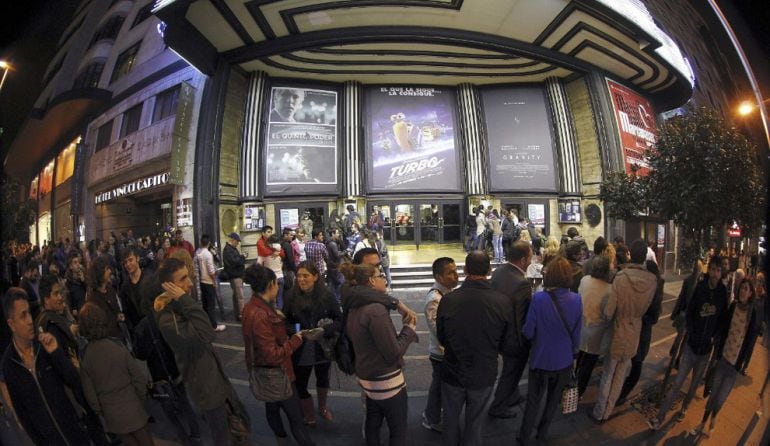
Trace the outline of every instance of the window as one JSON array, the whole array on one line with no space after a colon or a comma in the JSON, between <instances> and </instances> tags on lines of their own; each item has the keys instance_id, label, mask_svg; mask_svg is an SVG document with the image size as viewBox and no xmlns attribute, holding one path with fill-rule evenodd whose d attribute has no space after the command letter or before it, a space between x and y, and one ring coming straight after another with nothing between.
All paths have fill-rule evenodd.
<instances>
[{"instance_id":1,"label":"window","mask_svg":"<svg viewBox=\"0 0 770 446\"><path fill-rule=\"evenodd\" d=\"M122 124L120 132L120 139L138 130L139 129L140 121L142 110L142 103L141 103L124 112Z\"/></svg>"},{"instance_id":2,"label":"window","mask_svg":"<svg viewBox=\"0 0 770 446\"><path fill-rule=\"evenodd\" d=\"M152 122L154 123L172 115L176 114L176 108L179 92L179 86L176 86L157 95L154 109Z\"/></svg>"},{"instance_id":3,"label":"window","mask_svg":"<svg viewBox=\"0 0 770 446\"><path fill-rule=\"evenodd\" d=\"M125 18L121 16L113 16L99 28L93 37L89 47L102 40L115 40L124 22Z\"/></svg>"},{"instance_id":4,"label":"window","mask_svg":"<svg viewBox=\"0 0 770 446\"><path fill-rule=\"evenodd\" d=\"M114 119L109 121L98 128L97 132L97 136L95 148L95 153L101 150L109 145L111 141L112 129Z\"/></svg>"},{"instance_id":5,"label":"window","mask_svg":"<svg viewBox=\"0 0 770 446\"><path fill-rule=\"evenodd\" d=\"M136 26L152 16L152 11L155 1L151 1L141 8L139 10L136 15L133 23L132 28Z\"/></svg>"},{"instance_id":6,"label":"window","mask_svg":"<svg viewBox=\"0 0 770 446\"><path fill-rule=\"evenodd\" d=\"M117 58L110 82L113 82L132 71L136 61L136 58L141 42L138 42L121 53Z\"/></svg>"},{"instance_id":7,"label":"window","mask_svg":"<svg viewBox=\"0 0 770 446\"><path fill-rule=\"evenodd\" d=\"M95 61L88 65L78 76L75 80L73 87L74 89L97 88L105 65L103 59L98 61Z\"/></svg>"}]
</instances>

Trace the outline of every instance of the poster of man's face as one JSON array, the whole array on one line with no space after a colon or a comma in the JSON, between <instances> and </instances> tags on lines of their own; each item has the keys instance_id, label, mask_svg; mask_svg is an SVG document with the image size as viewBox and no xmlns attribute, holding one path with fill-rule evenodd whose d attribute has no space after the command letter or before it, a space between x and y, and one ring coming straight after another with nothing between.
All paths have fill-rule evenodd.
<instances>
[{"instance_id":1,"label":"poster of man's face","mask_svg":"<svg viewBox=\"0 0 770 446\"><path fill-rule=\"evenodd\" d=\"M336 123L337 103L336 92L330 91L288 87L272 87L271 110L269 118L269 122L295 122L333 125Z\"/></svg>"}]
</instances>

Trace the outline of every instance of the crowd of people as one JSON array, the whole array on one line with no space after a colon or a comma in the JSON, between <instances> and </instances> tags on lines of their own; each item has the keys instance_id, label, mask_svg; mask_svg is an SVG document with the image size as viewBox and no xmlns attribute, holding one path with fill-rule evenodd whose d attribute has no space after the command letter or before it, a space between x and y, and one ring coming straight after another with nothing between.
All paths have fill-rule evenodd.
<instances>
[{"instance_id":1,"label":"crowd of people","mask_svg":"<svg viewBox=\"0 0 770 446\"><path fill-rule=\"evenodd\" d=\"M391 445L407 444L408 406L403 355L416 339L417 313L390 294L389 255L377 228L377 210L372 210L372 223L353 244L348 239L359 232L356 220L324 231L313 227L283 228L280 236L269 226L263 226L254 263L239 250L240 234L230 233L220 257L205 234L194 247L179 230L167 238L134 237L130 231L81 245L63 241L40 250L19 244L7 264L2 310L6 321L0 331L2 394L24 430L35 444L153 444L144 399L157 399L181 444L247 444L252 423L213 346L217 333L226 329L220 282L231 282L234 320L241 322L246 366L253 395L265 404L266 421L280 445L290 436L300 445L314 445L309 427L335 418L329 403L330 371L335 361L345 373L354 374L363 392L363 434L368 445L378 445L382 423L387 422ZM598 424L607 421L636 387L650 346L652 329L661 316L664 284L652 244L597 238L591 252L574 227L561 239L547 237L525 220L514 221L511 214L476 209L481 231L468 247L462 284L454 259L440 256L431 266L435 281L424 298L424 313L429 330L428 354L433 374L420 425L442 435L443 444L481 445L486 418L512 418L523 403L523 419L516 441L526 445L546 438L566 387L574 386L582 398L600 359L603 363L591 416ZM709 434L739 374L746 372L756 340L769 319L764 275L753 276L711 251L685 281L671 317L678 330L663 388L668 389L649 428L659 430L691 371L690 387L676 419L682 419L700 384L705 380L708 405L695 433ZM311 375L315 376L317 405L308 389ZM520 394L519 384L527 371L527 395ZM489 226L493 239L488 246L480 241ZM400 331L389 312L401 314ZM202 431L197 413L203 416L208 432ZM244 297L244 283L249 286L252 296ZM518 227L507 239L502 234Z\"/></svg>"}]
</instances>

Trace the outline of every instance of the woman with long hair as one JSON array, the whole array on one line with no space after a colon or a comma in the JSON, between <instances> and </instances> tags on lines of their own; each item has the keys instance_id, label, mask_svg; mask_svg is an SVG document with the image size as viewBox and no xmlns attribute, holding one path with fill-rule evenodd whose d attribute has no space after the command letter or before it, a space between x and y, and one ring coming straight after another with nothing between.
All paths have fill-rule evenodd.
<instances>
[{"instance_id":1,"label":"woman with long hair","mask_svg":"<svg viewBox=\"0 0 770 446\"><path fill-rule=\"evenodd\" d=\"M123 340L123 342L128 343L127 331L124 332L125 316L123 312L123 306L112 282L113 269L110 265L108 256L100 256L93 259L88 274L88 286L86 302L90 302L96 305L104 311L108 319L108 324L109 336Z\"/></svg>"},{"instance_id":2,"label":"woman with long hair","mask_svg":"<svg viewBox=\"0 0 770 446\"><path fill-rule=\"evenodd\" d=\"M323 344L319 341L306 340L293 354L292 361L296 377L296 384L305 423L311 425L316 424L312 397L308 391L308 384L311 373L315 371L319 413L324 420L331 421L333 416L327 405L331 360L331 352L325 349L322 345L332 345L331 339L340 332L342 314L335 296L325 285L314 262L304 261L297 266L295 285L286 295L283 310L286 317L289 333L320 327L324 329L323 337L328 341Z\"/></svg>"},{"instance_id":3,"label":"woman with long hair","mask_svg":"<svg viewBox=\"0 0 770 446\"><path fill-rule=\"evenodd\" d=\"M389 445L406 445L407 418L408 412L406 387L403 372L403 356L410 344L416 340L416 318L410 316L404 317L402 330L398 334L390 316L389 311L381 302L388 297L386 293L387 286L385 277L379 268L368 264L359 264L343 263L340 268L349 285L343 288L342 300L345 304L346 318L345 332L352 342L355 353L355 372L366 397L365 439L368 446L380 445L379 436L383 419L387 421L390 434Z\"/></svg>"},{"instance_id":4,"label":"woman with long hair","mask_svg":"<svg viewBox=\"0 0 770 446\"><path fill-rule=\"evenodd\" d=\"M254 367L282 368L292 382L296 380L291 356L303 343L305 332L300 330L291 336L287 336L285 316L274 307L278 292L278 284L274 272L260 265L254 264L245 270L244 280L251 288L253 295L243 310L243 330L246 365L250 375ZM273 402L264 402L267 421L279 444L286 444L288 434L284 428L280 413L281 409L286 414L295 441L302 446L308 446L314 444L303 421L296 385L292 385L292 394L285 400Z\"/></svg>"},{"instance_id":5,"label":"woman with long hair","mask_svg":"<svg viewBox=\"0 0 770 446\"><path fill-rule=\"evenodd\" d=\"M690 434L696 435L702 433L709 437L714 430L716 417L733 388L740 370L739 356L743 346L759 328L758 318L754 308L754 301L756 293L753 279L747 277L742 280L739 286L737 298L730 306L728 312L728 319L721 334L721 340L717 348L717 363L715 367L712 389L701 422ZM705 430L706 422L710 419L709 427Z\"/></svg>"},{"instance_id":6,"label":"woman with long hair","mask_svg":"<svg viewBox=\"0 0 770 446\"><path fill-rule=\"evenodd\" d=\"M150 446L155 444L147 427L148 417L144 407L144 400L147 393L147 379L143 367L131 354L124 345L110 337L110 316L94 303L90 302L84 305L79 316L81 333L89 342L82 356L80 374L86 399L93 410L104 417L108 431L118 435L124 445Z\"/></svg>"},{"instance_id":7,"label":"woman with long hair","mask_svg":"<svg viewBox=\"0 0 770 446\"><path fill-rule=\"evenodd\" d=\"M548 429L553 419L563 390L569 380L572 368L574 355L578 350L581 337L582 305L580 294L570 291L573 281L572 268L569 261L563 257L557 256L548 263L543 282L544 290L534 294L521 333L532 342L529 363L528 392L526 405L520 431L520 441L525 444L530 444L533 430L539 441L545 440ZM545 400L545 407L542 412L542 416L538 419L542 400Z\"/></svg>"}]
</instances>

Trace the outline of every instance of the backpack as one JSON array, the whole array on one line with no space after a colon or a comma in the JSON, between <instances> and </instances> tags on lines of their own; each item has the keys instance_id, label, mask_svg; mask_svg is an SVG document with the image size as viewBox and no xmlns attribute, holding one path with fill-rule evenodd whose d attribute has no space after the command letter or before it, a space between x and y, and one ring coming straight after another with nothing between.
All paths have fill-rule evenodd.
<instances>
[{"instance_id":1,"label":"backpack","mask_svg":"<svg viewBox=\"0 0 770 446\"><path fill-rule=\"evenodd\" d=\"M343 308L343 314L339 336L334 346L334 355L338 368L344 373L348 375L355 375L355 353L352 342L348 337L346 331L346 324L349 311L349 308Z\"/></svg>"}]
</instances>

